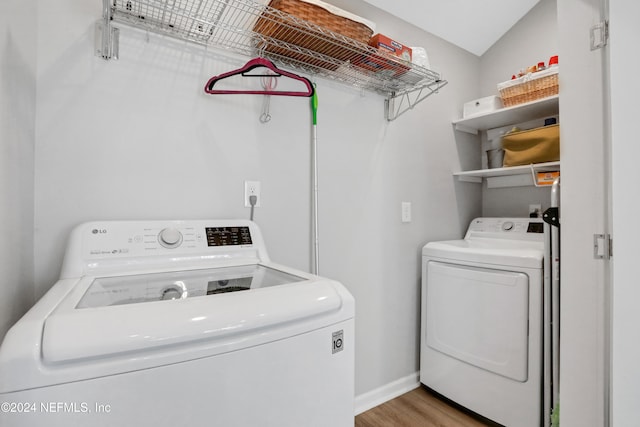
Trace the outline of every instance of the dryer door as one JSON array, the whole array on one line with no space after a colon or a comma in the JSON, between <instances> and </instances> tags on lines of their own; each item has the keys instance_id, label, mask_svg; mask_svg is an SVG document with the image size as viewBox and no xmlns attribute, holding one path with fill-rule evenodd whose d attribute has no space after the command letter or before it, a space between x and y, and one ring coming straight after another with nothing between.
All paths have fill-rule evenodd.
<instances>
[{"instance_id":1,"label":"dryer door","mask_svg":"<svg viewBox=\"0 0 640 427\"><path fill-rule=\"evenodd\" d=\"M464 362L517 381L523 382L528 379L528 303L529 285L528 277L525 273L472 267L433 261L427 263L426 300L426 344L433 349Z\"/></svg>"}]
</instances>

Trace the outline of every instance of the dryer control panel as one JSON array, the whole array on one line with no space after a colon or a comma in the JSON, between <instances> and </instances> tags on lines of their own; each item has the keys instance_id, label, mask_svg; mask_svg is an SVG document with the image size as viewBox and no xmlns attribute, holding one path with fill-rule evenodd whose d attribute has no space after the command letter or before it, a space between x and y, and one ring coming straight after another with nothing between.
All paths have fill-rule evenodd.
<instances>
[{"instance_id":1,"label":"dryer control panel","mask_svg":"<svg viewBox=\"0 0 640 427\"><path fill-rule=\"evenodd\" d=\"M538 218L476 218L471 222L466 234L465 238L482 235L486 237L507 238L511 238L507 235L515 235L512 237L528 239L526 236L533 236L537 241L536 234L542 238L544 231L544 223L542 219Z\"/></svg>"}]
</instances>

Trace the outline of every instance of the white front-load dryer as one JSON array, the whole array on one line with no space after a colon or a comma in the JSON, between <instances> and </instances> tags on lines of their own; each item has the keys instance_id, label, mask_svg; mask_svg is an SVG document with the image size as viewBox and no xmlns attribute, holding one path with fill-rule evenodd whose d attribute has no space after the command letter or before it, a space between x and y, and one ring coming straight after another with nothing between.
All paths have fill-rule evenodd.
<instances>
[{"instance_id":1,"label":"white front-load dryer","mask_svg":"<svg viewBox=\"0 0 640 427\"><path fill-rule=\"evenodd\" d=\"M270 262L259 228L252 221L206 221L162 221L92 222L77 227L70 237L60 280L7 334L0 348L0 426L22 427L91 426L175 427L354 426L354 299L340 283Z\"/></svg>"},{"instance_id":2,"label":"white front-load dryer","mask_svg":"<svg viewBox=\"0 0 640 427\"><path fill-rule=\"evenodd\" d=\"M472 221L464 239L428 243L423 249L422 277L421 352L420 377L423 384L440 394L493 421L509 427L541 427L543 358L542 352L544 229L542 221L537 219L499 218L477 218Z\"/></svg>"}]
</instances>

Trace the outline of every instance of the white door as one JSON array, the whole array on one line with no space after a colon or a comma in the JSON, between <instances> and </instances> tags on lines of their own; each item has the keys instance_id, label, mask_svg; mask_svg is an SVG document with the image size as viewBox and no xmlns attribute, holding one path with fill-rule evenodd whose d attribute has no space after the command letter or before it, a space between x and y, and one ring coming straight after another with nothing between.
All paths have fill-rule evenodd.
<instances>
[{"instance_id":1,"label":"white door","mask_svg":"<svg viewBox=\"0 0 640 427\"><path fill-rule=\"evenodd\" d=\"M519 382L526 382L528 377L529 307L529 279L526 273L473 267L431 261L427 263L426 295L423 300L426 304L426 345L448 356L477 367Z\"/></svg>"},{"instance_id":2,"label":"white door","mask_svg":"<svg viewBox=\"0 0 640 427\"><path fill-rule=\"evenodd\" d=\"M557 0L560 66L560 100L562 183L560 212L561 220L561 273L560 422L563 427L600 427L608 425L608 342L609 336L608 261L593 259L593 234L609 233L608 221L609 171L608 115L607 64L608 48L590 50L590 28L605 18L604 0Z\"/></svg>"}]
</instances>

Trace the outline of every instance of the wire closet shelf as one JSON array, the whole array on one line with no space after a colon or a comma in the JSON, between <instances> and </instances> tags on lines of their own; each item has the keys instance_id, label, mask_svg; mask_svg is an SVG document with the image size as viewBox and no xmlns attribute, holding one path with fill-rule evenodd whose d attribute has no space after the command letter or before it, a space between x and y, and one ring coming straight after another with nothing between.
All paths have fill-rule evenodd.
<instances>
[{"instance_id":1,"label":"wire closet shelf","mask_svg":"<svg viewBox=\"0 0 640 427\"><path fill-rule=\"evenodd\" d=\"M377 49L271 7L251 0L103 0L104 25L109 26L112 21L126 24L152 32L207 46L221 47L244 55L266 57L281 66L339 81L360 88L377 92L393 99L415 93L413 97L402 99L394 108L410 108L431 94L436 92L447 83L438 73L420 66L399 60L387 55L382 56ZM377 64L384 62L384 69L371 70L364 63L367 58L373 58ZM111 51L105 47L102 52Z\"/></svg>"}]
</instances>

